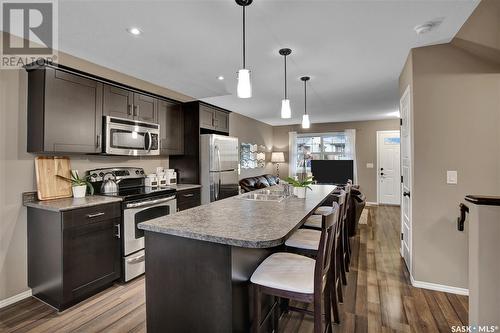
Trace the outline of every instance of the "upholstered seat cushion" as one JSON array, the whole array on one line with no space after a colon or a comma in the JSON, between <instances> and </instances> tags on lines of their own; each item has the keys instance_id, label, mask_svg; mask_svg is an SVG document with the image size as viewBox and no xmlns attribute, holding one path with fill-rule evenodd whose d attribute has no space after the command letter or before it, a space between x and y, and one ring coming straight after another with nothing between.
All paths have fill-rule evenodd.
<instances>
[{"instance_id":1,"label":"upholstered seat cushion","mask_svg":"<svg viewBox=\"0 0 500 333\"><path fill-rule=\"evenodd\" d=\"M333 208L330 206L319 206L314 212L315 215L325 215L331 212L332 212Z\"/></svg>"},{"instance_id":2,"label":"upholstered seat cushion","mask_svg":"<svg viewBox=\"0 0 500 333\"><path fill-rule=\"evenodd\" d=\"M250 279L252 283L263 286L292 292L296 292L310 294L314 293L314 276L315 260L307 257L291 253L275 253L264 260L257 268Z\"/></svg>"},{"instance_id":3,"label":"upholstered seat cushion","mask_svg":"<svg viewBox=\"0 0 500 333\"><path fill-rule=\"evenodd\" d=\"M285 245L289 247L292 247L309 250L318 250L320 241L321 231L314 230L308 229L298 229L286 240Z\"/></svg>"},{"instance_id":4,"label":"upholstered seat cushion","mask_svg":"<svg viewBox=\"0 0 500 333\"><path fill-rule=\"evenodd\" d=\"M311 215L310 218L309 216L304 224L304 226L305 226L313 228L320 229L322 228L322 215Z\"/></svg>"}]
</instances>

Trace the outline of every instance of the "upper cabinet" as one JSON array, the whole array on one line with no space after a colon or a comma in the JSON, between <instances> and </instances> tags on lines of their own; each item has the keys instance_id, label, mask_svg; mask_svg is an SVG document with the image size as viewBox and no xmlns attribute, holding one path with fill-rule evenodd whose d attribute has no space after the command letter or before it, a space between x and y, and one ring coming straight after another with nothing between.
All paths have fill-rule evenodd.
<instances>
[{"instance_id":1,"label":"upper cabinet","mask_svg":"<svg viewBox=\"0 0 500 333\"><path fill-rule=\"evenodd\" d=\"M51 152L96 153L101 152L102 136L102 112L103 86L100 82L53 68L44 67L29 70L28 79L28 136L27 151L36 153Z\"/></svg>"},{"instance_id":2,"label":"upper cabinet","mask_svg":"<svg viewBox=\"0 0 500 333\"><path fill-rule=\"evenodd\" d=\"M123 88L105 84L104 87L104 93L103 114L110 116L154 123L158 123L158 100L153 97L128 90Z\"/></svg>"},{"instance_id":3,"label":"upper cabinet","mask_svg":"<svg viewBox=\"0 0 500 333\"><path fill-rule=\"evenodd\" d=\"M200 103L199 106L199 110L200 128L216 131L218 132L229 133L229 112L212 106Z\"/></svg>"},{"instance_id":4,"label":"upper cabinet","mask_svg":"<svg viewBox=\"0 0 500 333\"><path fill-rule=\"evenodd\" d=\"M158 118L160 126L160 155L180 155L184 153L184 120L182 107L180 103L172 101L162 100L158 100Z\"/></svg>"}]
</instances>

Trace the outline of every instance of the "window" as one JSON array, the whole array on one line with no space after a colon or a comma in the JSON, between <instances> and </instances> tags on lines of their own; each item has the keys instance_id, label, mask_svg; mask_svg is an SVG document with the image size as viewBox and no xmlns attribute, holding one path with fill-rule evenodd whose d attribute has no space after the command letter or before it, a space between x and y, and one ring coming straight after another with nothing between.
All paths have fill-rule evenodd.
<instances>
[{"instance_id":1,"label":"window","mask_svg":"<svg viewBox=\"0 0 500 333\"><path fill-rule=\"evenodd\" d=\"M297 156L296 167L297 173L304 174L302 173L310 174L311 160L338 160L347 159L346 152L346 136L344 132L335 132L333 133L329 133L313 135L298 135L296 141Z\"/></svg>"}]
</instances>

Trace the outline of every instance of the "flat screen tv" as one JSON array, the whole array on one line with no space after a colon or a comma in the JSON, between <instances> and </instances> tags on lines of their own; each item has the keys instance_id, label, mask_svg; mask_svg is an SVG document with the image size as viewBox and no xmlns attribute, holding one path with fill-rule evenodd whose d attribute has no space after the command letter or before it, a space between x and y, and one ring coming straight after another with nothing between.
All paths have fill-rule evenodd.
<instances>
[{"instance_id":1,"label":"flat screen tv","mask_svg":"<svg viewBox=\"0 0 500 333\"><path fill-rule=\"evenodd\" d=\"M353 160L311 160L311 171L314 178L319 184L345 184L349 179L353 180Z\"/></svg>"}]
</instances>

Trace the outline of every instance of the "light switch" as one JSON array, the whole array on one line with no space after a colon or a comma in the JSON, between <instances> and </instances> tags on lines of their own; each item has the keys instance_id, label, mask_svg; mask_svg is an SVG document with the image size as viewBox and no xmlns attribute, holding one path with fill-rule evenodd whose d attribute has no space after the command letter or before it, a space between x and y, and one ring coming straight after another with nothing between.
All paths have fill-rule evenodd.
<instances>
[{"instance_id":1,"label":"light switch","mask_svg":"<svg viewBox=\"0 0 500 333\"><path fill-rule=\"evenodd\" d=\"M458 178L457 171L449 171L448 169L447 174L447 184L457 184L458 182Z\"/></svg>"},{"instance_id":2,"label":"light switch","mask_svg":"<svg viewBox=\"0 0 500 333\"><path fill-rule=\"evenodd\" d=\"M366 166L366 168L372 169L374 166L374 164L372 163L367 163Z\"/></svg>"}]
</instances>

